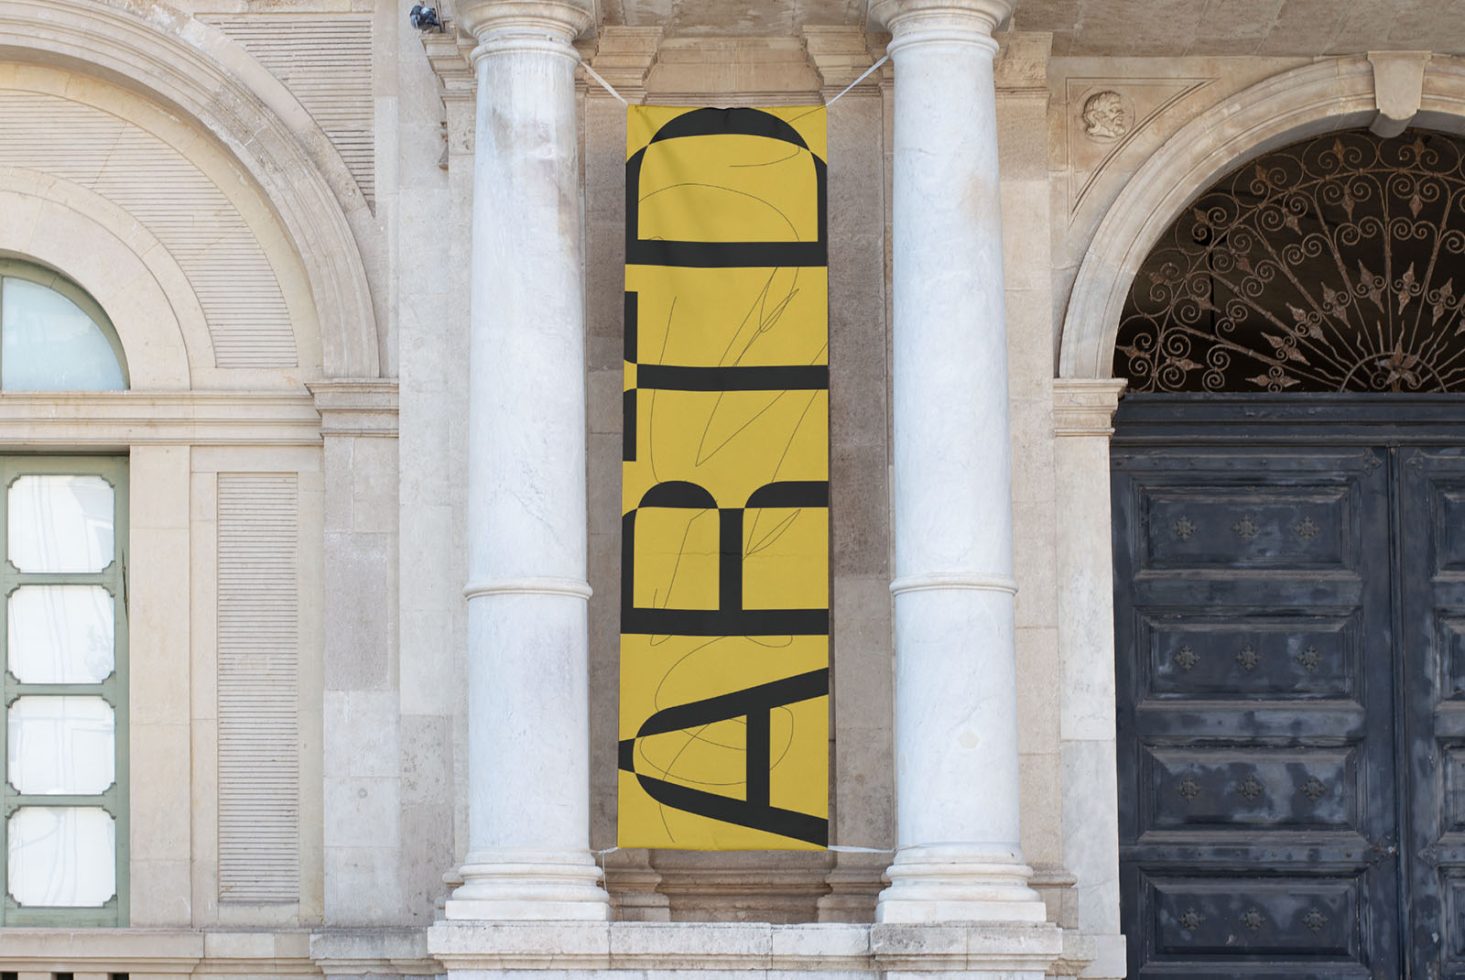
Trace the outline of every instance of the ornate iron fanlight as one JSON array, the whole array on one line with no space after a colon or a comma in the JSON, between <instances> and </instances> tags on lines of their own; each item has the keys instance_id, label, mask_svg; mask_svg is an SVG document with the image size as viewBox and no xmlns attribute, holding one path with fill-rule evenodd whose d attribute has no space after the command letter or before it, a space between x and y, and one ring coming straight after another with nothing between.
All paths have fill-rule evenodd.
<instances>
[{"instance_id":1,"label":"ornate iron fanlight","mask_svg":"<svg viewBox=\"0 0 1465 980\"><path fill-rule=\"evenodd\" d=\"M1135 276L1118 334L1113 373L1128 377L1133 391L1289 391L1465 392L1465 143L1442 133L1415 131L1387 141L1363 131L1328 135L1272 152L1236 171L1198 199L1167 231Z\"/></svg>"}]
</instances>

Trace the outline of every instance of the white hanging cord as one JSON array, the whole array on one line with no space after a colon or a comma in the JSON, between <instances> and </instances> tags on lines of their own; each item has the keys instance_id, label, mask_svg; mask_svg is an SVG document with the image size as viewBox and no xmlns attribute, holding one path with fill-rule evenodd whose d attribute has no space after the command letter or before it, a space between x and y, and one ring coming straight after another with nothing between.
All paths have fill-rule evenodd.
<instances>
[{"instance_id":1,"label":"white hanging cord","mask_svg":"<svg viewBox=\"0 0 1465 980\"><path fill-rule=\"evenodd\" d=\"M857 78L826 103L826 108L832 105L884 65L889 59L889 54L885 54L867 69Z\"/></svg>"},{"instance_id":2,"label":"white hanging cord","mask_svg":"<svg viewBox=\"0 0 1465 980\"><path fill-rule=\"evenodd\" d=\"M586 62L582 61L581 66L585 72L612 96L625 105L629 106L628 100L624 97Z\"/></svg>"},{"instance_id":3,"label":"white hanging cord","mask_svg":"<svg viewBox=\"0 0 1465 980\"><path fill-rule=\"evenodd\" d=\"M841 98L867 79L872 74L883 66L890 59L888 53L876 61L851 83L825 103L825 108L831 106ZM586 62L581 61L581 66L590 78L596 82L608 93L624 105L629 105L628 100Z\"/></svg>"}]
</instances>

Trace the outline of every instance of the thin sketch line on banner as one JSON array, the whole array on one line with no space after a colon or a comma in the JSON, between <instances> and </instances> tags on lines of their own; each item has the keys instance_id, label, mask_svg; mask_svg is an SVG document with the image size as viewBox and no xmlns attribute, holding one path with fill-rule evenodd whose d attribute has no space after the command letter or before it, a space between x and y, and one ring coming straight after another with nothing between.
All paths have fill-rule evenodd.
<instances>
[{"instance_id":1,"label":"thin sketch line on banner","mask_svg":"<svg viewBox=\"0 0 1465 980\"><path fill-rule=\"evenodd\" d=\"M823 105L815 108L827 109L870 76L887 62L890 56L886 54L875 62L853 81ZM623 104L629 106L628 100L623 96L606 80L587 63L582 61L581 66L589 76L601 86L604 90Z\"/></svg>"}]
</instances>

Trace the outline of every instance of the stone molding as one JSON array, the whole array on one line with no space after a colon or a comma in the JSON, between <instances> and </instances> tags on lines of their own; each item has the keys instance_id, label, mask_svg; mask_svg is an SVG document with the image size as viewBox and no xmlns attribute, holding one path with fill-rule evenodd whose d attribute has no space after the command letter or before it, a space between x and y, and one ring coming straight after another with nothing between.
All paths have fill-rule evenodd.
<instances>
[{"instance_id":1,"label":"stone molding","mask_svg":"<svg viewBox=\"0 0 1465 980\"><path fill-rule=\"evenodd\" d=\"M854 26L803 25L801 32L807 54L824 83L822 93L827 101L855 82L882 55L872 51L869 35L861 28ZM884 72L877 71L872 73L850 91L848 95L879 95Z\"/></svg>"},{"instance_id":2,"label":"stone molding","mask_svg":"<svg viewBox=\"0 0 1465 980\"><path fill-rule=\"evenodd\" d=\"M307 386L314 397L315 407L320 414L322 435L396 438L398 434L398 386L395 380L331 380L311 383Z\"/></svg>"},{"instance_id":3,"label":"stone molding","mask_svg":"<svg viewBox=\"0 0 1465 980\"><path fill-rule=\"evenodd\" d=\"M450 170L454 158L469 157L469 171L475 144L476 76L471 57L476 42L463 36L450 23L448 29L441 33L423 32L420 36L429 65L440 85L440 98L444 108L443 129L445 144L439 163L441 169Z\"/></svg>"},{"instance_id":4,"label":"stone molding","mask_svg":"<svg viewBox=\"0 0 1465 980\"><path fill-rule=\"evenodd\" d=\"M1087 973L1091 976L1105 977L1123 975L1123 936L1096 936L1069 929L1063 932L1062 954L1048 967L1048 977L1082 976L1093 967L1102 965L1101 970L1110 966L1104 960L1105 954L1112 953L1113 940L1118 939L1121 954L1119 972Z\"/></svg>"},{"instance_id":5,"label":"stone molding","mask_svg":"<svg viewBox=\"0 0 1465 980\"><path fill-rule=\"evenodd\" d=\"M663 877L651 864L649 850L639 848L617 849L604 854L601 861L606 889L610 896L614 920L670 922L670 899L658 890Z\"/></svg>"},{"instance_id":6,"label":"stone molding","mask_svg":"<svg viewBox=\"0 0 1465 980\"><path fill-rule=\"evenodd\" d=\"M84 447L116 447L137 445L252 446L319 446L322 420L311 397L306 393L206 391L194 392L128 392L84 393L0 393L0 423L11 446Z\"/></svg>"},{"instance_id":7,"label":"stone molding","mask_svg":"<svg viewBox=\"0 0 1465 980\"><path fill-rule=\"evenodd\" d=\"M1104 216L1085 253L1068 302L1060 343L1060 378L1107 378L1111 374L1114 343L1128 290L1138 268L1179 211L1224 174L1267 151L1305 137L1339 129L1370 125L1379 117L1379 97L1374 64L1364 55L1325 59L1272 76L1201 112L1172 135L1131 177ZM1465 133L1465 67L1456 59L1434 54L1424 67L1420 111L1413 121L1436 128Z\"/></svg>"},{"instance_id":8,"label":"stone molding","mask_svg":"<svg viewBox=\"0 0 1465 980\"><path fill-rule=\"evenodd\" d=\"M438 923L428 930L428 948L448 971L551 970L677 971L685 975L703 971L781 971L885 974L890 971L951 972L1043 972L1064 953L1063 933L1054 925L945 924L909 925L718 923L458 923Z\"/></svg>"},{"instance_id":9,"label":"stone molding","mask_svg":"<svg viewBox=\"0 0 1465 980\"><path fill-rule=\"evenodd\" d=\"M442 98L445 103L461 100L472 104L476 87L476 81L471 59L474 42L454 32L446 31L442 33L422 33L420 37L431 69L442 86Z\"/></svg>"},{"instance_id":10,"label":"stone molding","mask_svg":"<svg viewBox=\"0 0 1465 980\"><path fill-rule=\"evenodd\" d=\"M845 852L836 854L836 867L825 876L825 883L830 891L818 900L817 911L820 923L867 923L873 919L880 892L890 883L884 873L894 858L895 850L890 848L869 852Z\"/></svg>"},{"instance_id":11,"label":"stone molding","mask_svg":"<svg viewBox=\"0 0 1465 980\"><path fill-rule=\"evenodd\" d=\"M48 975L55 972L92 973L103 976L115 971L147 976L190 976L196 973L228 974L248 976L308 976L320 973L309 955L309 932L210 932L156 929L110 929L54 930L7 927L1 961L7 970Z\"/></svg>"},{"instance_id":12,"label":"stone molding","mask_svg":"<svg viewBox=\"0 0 1465 980\"><path fill-rule=\"evenodd\" d=\"M1000 96L1026 96L1040 98L1046 101L1050 96L1048 73L1052 44L1052 34L1045 32L1031 32L1011 31L999 37L1000 49L994 67L995 84Z\"/></svg>"},{"instance_id":13,"label":"stone molding","mask_svg":"<svg viewBox=\"0 0 1465 980\"><path fill-rule=\"evenodd\" d=\"M584 60L624 97L632 103L643 101L646 95L645 81L656 62L664 31L660 26L648 27L605 26L600 29L594 54ZM587 76L588 92L595 97L610 97L601 87Z\"/></svg>"},{"instance_id":14,"label":"stone molding","mask_svg":"<svg viewBox=\"0 0 1465 980\"><path fill-rule=\"evenodd\" d=\"M143 929L48 930L9 927L5 931L5 948L0 960L5 969L44 974L59 972L105 976L115 971L150 976L231 975L241 977L292 976L433 976L442 973L442 966L428 956L425 928L377 928L339 929L313 934L305 930L244 932Z\"/></svg>"},{"instance_id":15,"label":"stone molding","mask_svg":"<svg viewBox=\"0 0 1465 980\"><path fill-rule=\"evenodd\" d=\"M1062 378L1054 380L1054 435L1060 437L1076 437L1109 436L1113 432L1112 419L1127 383L1126 379L1073 379Z\"/></svg>"},{"instance_id":16,"label":"stone molding","mask_svg":"<svg viewBox=\"0 0 1465 980\"><path fill-rule=\"evenodd\" d=\"M829 893L826 877L835 860L834 852L802 851L762 852L687 852L660 850L651 852L651 866L662 876L657 890L667 898L673 919L689 921L734 918L744 921L785 923L813 921L818 913L818 902Z\"/></svg>"},{"instance_id":17,"label":"stone molding","mask_svg":"<svg viewBox=\"0 0 1465 980\"><path fill-rule=\"evenodd\" d=\"M802 973L868 974L872 979L892 971L1079 974L1092 956L1094 939L1050 925L1012 926L981 924L908 925L618 922L439 922L430 928L346 928L269 931L134 929L59 930L8 928L0 966L21 972L130 973L151 976L229 975L236 976L435 976L447 971L541 970L560 976L566 971L643 971L694 976L701 971L784 971Z\"/></svg>"},{"instance_id":18,"label":"stone molding","mask_svg":"<svg viewBox=\"0 0 1465 980\"><path fill-rule=\"evenodd\" d=\"M356 977L376 975L395 976L431 976L441 973L441 966L427 954L426 929L361 928L357 929L338 929L310 935L310 957L325 977Z\"/></svg>"},{"instance_id":19,"label":"stone molding","mask_svg":"<svg viewBox=\"0 0 1465 980\"><path fill-rule=\"evenodd\" d=\"M225 144L271 202L305 265L320 325L325 372L330 376L371 377L380 373L376 319L361 252L350 220L369 228L373 219L354 178L324 132L288 89L223 32L163 3L151 3L149 19L143 20L122 3L91 0L56 0L48 6L45 31L36 31L35 8L24 0L0 0L0 47L42 59L85 65L119 78L186 115Z\"/></svg>"}]
</instances>

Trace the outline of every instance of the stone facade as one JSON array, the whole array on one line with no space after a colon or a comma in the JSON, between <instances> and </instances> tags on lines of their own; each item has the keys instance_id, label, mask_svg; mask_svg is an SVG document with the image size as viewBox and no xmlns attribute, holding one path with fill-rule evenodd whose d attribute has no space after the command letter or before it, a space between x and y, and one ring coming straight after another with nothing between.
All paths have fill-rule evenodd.
<instances>
[{"instance_id":1,"label":"stone facade","mask_svg":"<svg viewBox=\"0 0 1465 980\"><path fill-rule=\"evenodd\" d=\"M1465 130L1465 66L1442 0L1396 18L1382 1L1330 20L1304 0L1270 0L1270 16L1152 33L1175 3L962 0L708 2L460 0L446 32L419 34L390 0L0 0L0 251L63 270L108 311L128 356L129 393L0 394L0 442L6 452L124 452L130 457L130 927L118 930L2 929L0 969L24 976L528 976L797 974L1120 977L1108 459L1109 420L1124 385L1109 374L1120 308L1136 267L1180 209L1215 178L1269 148L1334 128ZM576 64L583 61L632 102L733 105L836 103L829 108L833 547L832 852L826 854L615 851L615 688L619 607L624 108ZM567 685L527 703L528 722L493 708L469 655L487 655L482 622L517 623L526 657L554 616ZM252 672L249 631L230 620L228 600L255 587L230 564L263 509L287 515L256 536L298 588L270 621L289 646L289 671ZM484 311L531 321L525 298L481 294L487 261L537 280L557 300L536 342L584 352L528 378L484 359ZM553 426L567 452L536 471L541 537L526 529L514 568L482 544L486 528L526 527L512 480L485 448L523 425ZM963 540L1010 534L1010 546L950 555L920 537L929 479L974 519ZM902 677L895 653L918 623L1009 622L1007 628L947 635L949 673ZM902 730L896 708L963 720L974 700L989 706L975 725L990 755L943 757L952 734ZM556 161L560 212L494 191L545 179L519 147L532 144ZM970 360L972 372L912 399L937 347ZM509 753L523 724L552 723L566 741L538 760ZM503 779L554 787L485 818L483 805ZM266 731L236 706L252 696L296 708ZM503 841L530 824L544 852L528 863ZM941 413L959 414L967 441L938 453ZM475 126L507 125L519 138L479 153ZM533 888L552 878L563 888L535 915ZM964 201L956 216L929 205L931 194ZM555 259L532 269L513 264L524 250ZM287 760L269 779L251 752ZM524 389L513 416L501 396L517 383Z\"/></svg>"}]
</instances>

